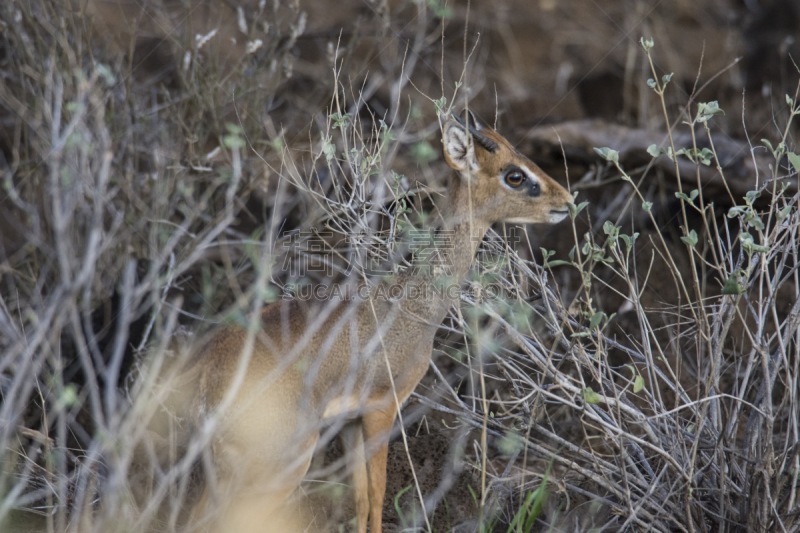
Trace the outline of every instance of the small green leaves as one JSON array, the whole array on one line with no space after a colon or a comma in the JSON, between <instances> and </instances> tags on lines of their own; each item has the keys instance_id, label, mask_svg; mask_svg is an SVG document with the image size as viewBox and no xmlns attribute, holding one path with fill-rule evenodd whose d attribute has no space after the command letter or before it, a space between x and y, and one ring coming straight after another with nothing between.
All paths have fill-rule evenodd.
<instances>
[{"instance_id":1,"label":"small green leaves","mask_svg":"<svg viewBox=\"0 0 800 533\"><path fill-rule=\"evenodd\" d=\"M427 140L422 140L411 145L411 154L415 161L421 164L425 164L434 160L438 157L438 153Z\"/></svg>"},{"instance_id":2,"label":"small green leaves","mask_svg":"<svg viewBox=\"0 0 800 533\"><path fill-rule=\"evenodd\" d=\"M585 387L582 391L583 398L586 403L593 404L597 404L602 401L602 397L597 393L590 387Z\"/></svg>"},{"instance_id":3,"label":"small green leaves","mask_svg":"<svg viewBox=\"0 0 800 533\"><path fill-rule=\"evenodd\" d=\"M705 103L703 102L698 103L697 113L695 121L700 123L704 123L708 121L716 115L724 112L719 106L718 100Z\"/></svg>"},{"instance_id":4,"label":"small green leaves","mask_svg":"<svg viewBox=\"0 0 800 533\"><path fill-rule=\"evenodd\" d=\"M700 163L706 166L710 165L714 154L712 150L706 147L702 148L703 149L693 148L678 149L676 153L680 155L684 155L695 164Z\"/></svg>"},{"instance_id":5,"label":"small green leaves","mask_svg":"<svg viewBox=\"0 0 800 533\"><path fill-rule=\"evenodd\" d=\"M800 114L800 105L797 105L797 103L794 98L793 99L790 95L786 94L786 102L790 109L790 111L793 117L794 116Z\"/></svg>"},{"instance_id":6,"label":"small green leaves","mask_svg":"<svg viewBox=\"0 0 800 533\"><path fill-rule=\"evenodd\" d=\"M735 296L743 293L745 289L739 281L739 275L736 273L734 273L726 279L721 290L722 294L727 295L731 295Z\"/></svg>"},{"instance_id":7,"label":"small green leaves","mask_svg":"<svg viewBox=\"0 0 800 533\"><path fill-rule=\"evenodd\" d=\"M575 220L579 213L589 205L589 201L585 201L578 204L577 205L573 203L568 204L569 215L572 220Z\"/></svg>"},{"instance_id":8,"label":"small green leaves","mask_svg":"<svg viewBox=\"0 0 800 533\"><path fill-rule=\"evenodd\" d=\"M650 213L652 209L653 203L648 201L643 201L642 204L642 208L646 213Z\"/></svg>"},{"instance_id":9,"label":"small green leaves","mask_svg":"<svg viewBox=\"0 0 800 533\"><path fill-rule=\"evenodd\" d=\"M603 225L603 229L604 233L608 236L610 240L614 241L619 237L620 228L610 221L606 221Z\"/></svg>"},{"instance_id":10,"label":"small green leaves","mask_svg":"<svg viewBox=\"0 0 800 533\"><path fill-rule=\"evenodd\" d=\"M110 87L114 86L117 82L116 78L112 70L108 65L101 63L95 63L95 71L97 74L103 81L106 87Z\"/></svg>"},{"instance_id":11,"label":"small green leaves","mask_svg":"<svg viewBox=\"0 0 800 533\"><path fill-rule=\"evenodd\" d=\"M443 113L447 106L447 99L444 95L440 98L433 101L436 111L437 115L441 115Z\"/></svg>"},{"instance_id":12,"label":"small green leaves","mask_svg":"<svg viewBox=\"0 0 800 533\"><path fill-rule=\"evenodd\" d=\"M696 231L692 229L686 235L681 237L681 241L685 243L689 247L693 248L697 245L698 237Z\"/></svg>"},{"instance_id":13,"label":"small green leaves","mask_svg":"<svg viewBox=\"0 0 800 533\"><path fill-rule=\"evenodd\" d=\"M694 206L694 200L698 197L699 193L698 189L693 189L688 195L682 192L675 192L675 197L684 201Z\"/></svg>"},{"instance_id":14,"label":"small green leaves","mask_svg":"<svg viewBox=\"0 0 800 533\"><path fill-rule=\"evenodd\" d=\"M665 153L663 149L659 147L655 144L652 144L648 146L647 151L648 154L655 158Z\"/></svg>"},{"instance_id":15,"label":"small green leaves","mask_svg":"<svg viewBox=\"0 0 800 533\"><path fill-rule=\"evenodd\" d=\"M236 124L226 123L225 127L228 133L223 136L223 145L227 148L232 150L237 149L241 149L246 145L243 136L243 131L241 127Z\"/></svg>"},{"instance_id":16,"label":"small green leaves","mask_svg":"<svg viewBox=\"0 0 800 533\"><path fill-rule=\"evenodd\" d=\"M551 268L557 266L568 265L573 264L567 261L557 259L555 260L550 260L550 258L556 254L555 250L548 250L544 248L540 248L543 258L543 265L547 268Z\"/></svg>"},{"instance_id":17,"label":"small green leaves","mask_svg":"<svg viewBox=\"0 0 800 533\"><path fill-rule=\"evenodd\" d=\"M787 204L786 206L781 209L777 212L777 218L780 222L781 221L787 218L791 213L792 208L792 204Z\"/></svg>"},{"instance_id":18,"label":"small green leaves","mask_svg":"<svg viewBox=\"0 0 800 533\"><path fill-rule=\"evenodd\" d=\"M800 155L793 152L787 152L787 157L790 163L793 168L795 173L800 173Z\"/></svg>"},{"instance_id":19,"label":"small green leaves","mask_svg":"<svg viewBox=\"0 0 800 533\"><path fill-rule=\"evenodd\" d=\"M742 233L739 238L743 249L750 254L757 253L765 253L769 251L769 246L758 244L755 241L752 235L748 233Z\"/></svg>"},{"instance_id":20,"label":"small green leaves","mask_svg":"<svg viewBox=\"0 0 800 533\"><path fill-rule=\"evenodd\" d=\"M706 147L702 148L682 148L678 149L673 153L672 147L662 148L654 144L650 144L647 149L648 154L655 158L666 154L672 161L675 155L683 155L695 164L702 164L708 167L711 163L715 154L711 149Z\"/></svg>"},{"instance_id":21,"label":"small green leaves","mask_svg":"<svg viewBox=\"0 0 800 533\"><path fill-rule=\"evenodd\" d=\"M786 146L784 142L779 142L777 146L773 146L771 142L767 139L761 139L762 144L770 151L773 157L777 160L781 159L786 152Z\"/></svg>"},{"instance_id":22,"label":"small green leaves","mask_svg":"<svg viewBox=\"0 0 800 533\"><path fill-rule=\"evenodd\" d=\"M654 41L652 37L647 38L641 37L639 42L645 52L649 52L654 46Z\"/></svg>"},{"instance_id":23,"label":"small green leaves","mask_svg":"<svg viewBox=\"0 0 800 533\"><path fill-rule=\"evenodd\" d=\"M760 191L754 190L747 192L744 198L746 205L741 205L730 208L727 214L728 218L734 218L741 217L747 227L752 227L759 231L763 231L765 226L754 206L755 201L760 197Z\"/></svg>"},{"instance_id":24,"label":"small green leaves","mask_svg":"<svg viewBox=\"0 0 800 533\"><path fill-rule=\"evenodd\" d=\"M727 216L730 218L742 217L747 227L752 227L758 230L764 230L765 227L757 213L750 205L745 206L735 206L729 209Z\"/></svg>"},{"instance_id":25,"label":"small green leaves","mask_svg":"<svg viewBox=\"0 0 800 533\"><path fill-rule=\"evenodd\" d=\"M500 453L506 456L511 456L524 448L525 442L524 438L521 435L514 431L509 431L504 434L497 444Z\"/></svg>"},{"instance_id":26,"label":"small green leaves","mask_svg":"<svg viewBox=\"0 0 800 533\"><path fill-rule=\"evenodd\" d=\"M745 200L748 206L752 206L757 199L761 196L761 191L755 190L750 190L752 191L748 191L745 195Z\"/></svg>"},{"instance_id":27,"label":"small green leaves","mask_svg":"<svg viewBox=\"0 0 800 533\"><path fill-rule=\"evenodd\" d=\"M614 262L613 257L607 256L605 248L596 244L592 237L591 233L588 232L584 234L584 243L581 248L581 253L592 261L607 263L609 264Z\"/></svg>"},{"instance_id":28,"label":"small green leaves","mask_svg":"<svg viewBox=\"0 0 800 533\"><path fill-rule=\"evenodd\" d=\"M618 164L619 160L619 152L610 148L606 147L592 149L602 158L614 164Z\"/></svg>"},{"instance_id":29,"label":"small green leaves","mask_svg":"<svg viewBox=\"0 0 800 533\"><path fill-rule=\"evenodd\" d=\"M599 328L601 324L608 321L608 316L605 312L599 311L594 313L590 316L589 323L589 329L595 329Z\"/></svg>"},{"instance_id":30,"label":"small green leaves","mask_svg":"<svg viewBox=\"0 0 800 533\"><path fill-rule=\"evenodd\" d=\"M634 232L632 235L620 234L619 238L625 243L626 253L630 252L635 242L639 235L639 232Z\"/></svg>"},{"instance_id":31,"label":"small green leaves","mask_svg":"<svg viewBox=\"0 0 800 533\"><path fill-rule=\"evenodd\" d=\"M330 115L331 120L334 128L345 130L350 123L350 116L346 114L335 112Z\"/></svg>"},{"instance_id":32,"label":"small green leaves","mask_svg":"<svg viewBox=\"0 0 800 533\"><path fill-rule=\"evenodd\" d=\"M322 150L328 164L330 165L334 158L335 158L336 148L335 144L329 139L324 139L323 141Z\"/></svg>"},{"instance_id":33,"label":"small green leaves","mask_svg":"<svg viewBox=\"0 0 800 533\"><path fill-rule=\"evenodd\" d=\"M59 406L63 409L68 409L78 405L79 401L79 397L76 386L70 382L62 389L58 401Z\"/></svg>"},{"instance_id":34,"label":"small green leaves","mask_svg":"<svg viewBox=\"0 0 800 533\"><path fill-rule=\"evenodd\" d=\"M548 484L548 480L551 466L548 465L546 473L540 484L535 490L527 492L525 499L520 508L514 516L506 531L532 531L536 529L536 521L542 513L549 495Z\"/></svg>"},{"instance_id":35,"label":"small green leaves","mask_svg":"<svg viewBox=\"0 0 800 533\"><path fill-rule=\"evenodd\" d=\"M645 382L643 376L640 374L635 366L631 364L626 364L625 367L630 370L633 378L633 392L638 393L642 391L645 387Z\"/></svg>"},{"instance_id":36,"label":"small green leaves","mask_svg":"<svg viewBox=\"0 0 800 533\"><path fill-rule=\"evenodd\" d=\"M628 235L620 233L621 228L610 221L606 221L603 225L603 231L608 237L608 242L616 245L620 239L625 245L625 251L626 255L631 251L632 246L639 234L635 232L633 235Z\"/></svg>"},{"instance_id":37,"label":"small green leaves","mask_svg":"<svg viewBox=\"0 0 800 533\"><path fill-rule=\"evenodd\" d=\"M668 74L664 74L661 79L661 85L659 86L654 78L649 78L646 83L648 87L654 91L659 94L663 94L667 86L671 80L674 74L670 73Z\"/></svg>"},{"instance_id":38,"label":"small green leaves","mask_svg":"<svg viewBox=\"0 0 800 533\"><path fill-rule=\"evenodd\" d=\"M454 17L454 10L450 7L446 1L438 0L428 0L427 3L429 8L436 18L445 20Z\"/></svg>"}]
</instances>

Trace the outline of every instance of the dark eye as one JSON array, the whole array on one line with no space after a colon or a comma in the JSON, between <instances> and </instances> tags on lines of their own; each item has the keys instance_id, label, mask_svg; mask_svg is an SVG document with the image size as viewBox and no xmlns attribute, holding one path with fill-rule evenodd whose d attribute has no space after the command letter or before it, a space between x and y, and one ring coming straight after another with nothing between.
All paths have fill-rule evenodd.
<instances>
[{"instance_id":1,"label":"dark eye","mask_svg":"<svg viewBox=\"0 0 800 533\"><path fill-rule=\"evenodd\" d=\"M518 169L512 169L505 174L504 179L505 183L509 186L513 188L518 188L525 182L526 178L524 173Z\"/></svg>"}]
</instances>

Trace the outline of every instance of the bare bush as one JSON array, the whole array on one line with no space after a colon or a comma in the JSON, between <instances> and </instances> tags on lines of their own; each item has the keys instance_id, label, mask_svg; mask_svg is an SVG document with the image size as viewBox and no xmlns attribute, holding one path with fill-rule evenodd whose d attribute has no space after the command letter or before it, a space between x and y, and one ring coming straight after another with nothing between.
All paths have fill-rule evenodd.
<instances>
[{"instance_id":1,"label":"bare bush","mask_svg":"<svg viewBox=\"0 0 800 533\"><path fill-rule=\"evenodd\" d=\"M375 32L327 35L319 49L309 45L325 33L298 6L263 3L245 14L227 7L221 24L231 46L216 48L215 17L196 12L197 34L178 24L175 12L137 11L130 20L170 20L145 41L123 21L110 46L82 14L103 18L100 10L13 1L0 5L0 143L3 178L0 212L0 525L56 531L148 530L168 509L165 529L179 527L209 435L198 438L176 464L152 463L155 489L144 508L130 505L136 450L161 403L150 384L186 352L181 349L221 323L249 324L263 304L371 266L403 267L409 229L425 224L442 193L444 165L438 159L436 114L456 101L496 111L517 127L531 124L502 113L546 98L500 88L509 103L467 92L482 85L481 69L512 79L515 47L498 32L484 38L509 54L492 63L486 50L468 40L469 13L434 2L368 7ZM571 226L554 234L497 226L484 243L460 303L440 328L438 357L407 411L394 449L386 511L398 529L524 531L534 528L684 531L792 531L800 528L800 307L797 118L798 93L788 95L764 141L727 138L728 131L753 127L697 92L686 95L657 64L660 51L688 71L676 49L645 41L625 67L625 114L640 109L641 130L574 124L535 128L532 142L565 171L576 197ZM341 493L325 492L320 511L333 528L351 519L346 508L335 516ZM309 241L322 242L325 254L310 259L325 267L296 276L288 265L308 261ZM155 50L170 76L141 75L139 58ZM342 457L316 469L341 481ZM554 68L525 72L535 82L565 66L547 63ZM434 444L441 451L435 468L424 461ZM606 134L608 148L587 149ZM565 130L581 143L561 143Z\"/></svg>"}]
</instances>

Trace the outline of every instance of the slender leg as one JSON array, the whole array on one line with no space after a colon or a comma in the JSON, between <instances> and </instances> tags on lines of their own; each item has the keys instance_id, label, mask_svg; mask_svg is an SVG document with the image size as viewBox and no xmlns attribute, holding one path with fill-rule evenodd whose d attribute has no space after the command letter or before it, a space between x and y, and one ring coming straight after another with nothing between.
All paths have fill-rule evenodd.
<instances>
[{"instance_id":1,"label":"slender leg","mask_svg":"<svg viewBox=\"0 0 800 533\"><path fill-rule=\"evenodd\" d=\"M386 486L386 471L388 451L388 442L391 430L397 413L396 409L393 405L383 410L371 412L363 416L362 420L368 459L367 466L369 482L370 528L370 533L382 533L382 512Z\"/></svg>"},{"instance_id":2,"label":"slender leg","mask_svg":"<svg viewBox=\"0 0 800 533\"><path fill-rule=\"evenodd\" d=\"M365 449L363 429L360 421L349 422L343 429L341 435L345 448L345 455L352 471L352 483L356 507L357 533L367 533L369 510L369 491L366 453Z\"/></svg>"}]
</instances>

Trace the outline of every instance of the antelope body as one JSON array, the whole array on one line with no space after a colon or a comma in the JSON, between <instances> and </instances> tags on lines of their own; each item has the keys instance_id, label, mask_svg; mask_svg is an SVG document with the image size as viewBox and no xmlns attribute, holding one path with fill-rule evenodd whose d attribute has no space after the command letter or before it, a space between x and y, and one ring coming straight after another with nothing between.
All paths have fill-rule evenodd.
<instances>
[{"instance_id":1,"label":"antelope body","mask_svg":"<svg viewBox=\"0 0 800 533\"><path fill-rule=\"evenodd\" d=\"M246 532L271 531L269 513L295 490L308 470L314 448L324 425L347 418L358 421L345 432L350 444L358 533L381 532L389 434L399 409L426 372L430 362L435 332L451 307L458 303L458 290L426 290L448 282L458 289L466 276L481 240L493 222L556 223L567 217L570 194L492 129L478 124L469 113L466 122L450 117L444 121L442 142L446 162L455 172L449 183L448 204L442 208L438 231L446 237L446 273L431 269L410 272L392 281L401 289L393 299L378 295L356 301L330 302L315 307L306 302L281 301L263 309L260 329L255 336L232 326L215 332L192 364L197 385L182 407L195 422L225 406L210 450L216 475L192 513L198 529L207 515L214 520L205 530Z\"/></svg>"}]
</instances>

